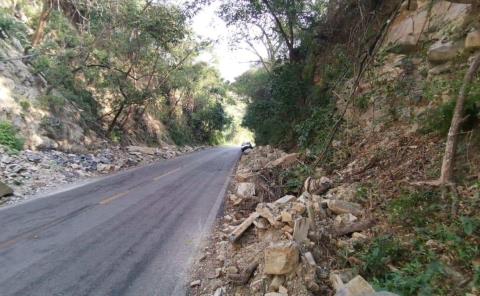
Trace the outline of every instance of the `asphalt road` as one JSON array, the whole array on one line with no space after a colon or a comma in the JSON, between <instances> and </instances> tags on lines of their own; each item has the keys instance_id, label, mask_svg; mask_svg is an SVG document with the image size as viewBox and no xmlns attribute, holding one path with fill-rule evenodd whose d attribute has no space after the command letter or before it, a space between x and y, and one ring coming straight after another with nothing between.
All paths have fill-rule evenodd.
<instances>
[{"instance_id":1,"label":"asphalt road","mask_svg":"<svg viewBox=\"0 0 480 296\"><path fill-rule=\"evenodd\" d=\"M43 296L72 295L185 295L188 270L203 235L209 231L222 203L232 170L241 154L239 148L213 148L104 177L72 189L11 207L0 209L0 295Z\"/></svg>"}]
</instances>

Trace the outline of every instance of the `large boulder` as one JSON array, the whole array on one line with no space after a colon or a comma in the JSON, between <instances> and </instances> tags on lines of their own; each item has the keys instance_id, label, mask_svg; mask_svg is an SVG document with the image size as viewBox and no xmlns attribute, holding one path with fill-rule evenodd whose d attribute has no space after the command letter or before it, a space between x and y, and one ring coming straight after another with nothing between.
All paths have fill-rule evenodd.
<instances>
[{"instance_id":1,"label":"large boulder","mask_svg":"<svg viewBox=\"0 0 480 296\"><path fill-rule=\"evenodd\" d=\"M9 186L4 183L0 181L0 197L8 196L13 194L13 189L9 187Z\"/></svg>"},{"instance_id":2,"label":"large boulder","mask_svg":"<svg viewBox=\"0 0 480 296\"><path fill-rule=\"evenodd\" d=\"M255 195L255 184L253 183L248 182L244 182L242 183L238 183L237 191L237 195L241 197L246 198L251 197Z\"/></svg>"},{"instance_id":3,"label":"large boulder","mask_svg":"<svg viewBox=\"0 0 480 296\"><path fill-rule=\"evenodd\" d=\"M414 4L411 9L406 9L399 14L393 21L387 34L385 43L397 53L409 53L418 49L418 43L424 28L428 21L428 12L424 9L420 9L417 11L411 11L417 8Z\"/></svg>"},{"instance_id":4,"label":"large boulder","mask_svg":"<svg viewBox=\"0 0 480 296\"><path fill-rule=\"evenodd\" d=\"M265 249L265 261L264 272L265 274L280 275L287 274L295 270L299 262L299 252L297 244L291 241L286 242L282 242L273 244Z\"/></svg>"},{"instance_id":5,"label":"large boulder","mask_svg":"<svg viewBox=\"0 0 480 296\"><path fill-rule=\"evenodd\" d=\"M455 58L457 55L459 51L459 47L451 41L445 42L440 41L435 43L429 48L428 53L428 60L433 63L443 63L451 60Z\"/></svg>"}]
</instances>

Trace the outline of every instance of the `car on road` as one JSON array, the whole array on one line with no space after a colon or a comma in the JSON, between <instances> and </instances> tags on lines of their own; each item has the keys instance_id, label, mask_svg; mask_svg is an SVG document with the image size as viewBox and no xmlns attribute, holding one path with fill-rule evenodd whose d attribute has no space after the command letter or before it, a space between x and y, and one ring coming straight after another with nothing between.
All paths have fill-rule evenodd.
<instances>
[{"instance_id":1,"label":"car on road","mask_svg":"<svg viewBox=\"0 0 480 296\"><path fill-rule=\"evenodd\" d=\"M251 143L249 142L245 142L241 144L241 148L242 152L244 152L249 149L253 149L253 147Z\"/></svg>"}]
</instances>

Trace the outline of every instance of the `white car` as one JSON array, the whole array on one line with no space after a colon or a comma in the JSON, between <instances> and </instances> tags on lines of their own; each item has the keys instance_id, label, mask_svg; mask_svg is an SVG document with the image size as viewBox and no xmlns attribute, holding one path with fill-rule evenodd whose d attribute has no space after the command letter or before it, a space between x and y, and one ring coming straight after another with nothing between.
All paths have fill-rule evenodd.
<instances>
[{"instance_id":1,"label":"white car","mask_svg":"<svg viewBox=\"0 0 480 296\"><path fill-rule=\"evenodd\" d=\"M242 152L246 151L248 149L253 149L253 147L251 143L249 142L245 142L241 144L241 148Z\"/></svg>"}]
</instances>

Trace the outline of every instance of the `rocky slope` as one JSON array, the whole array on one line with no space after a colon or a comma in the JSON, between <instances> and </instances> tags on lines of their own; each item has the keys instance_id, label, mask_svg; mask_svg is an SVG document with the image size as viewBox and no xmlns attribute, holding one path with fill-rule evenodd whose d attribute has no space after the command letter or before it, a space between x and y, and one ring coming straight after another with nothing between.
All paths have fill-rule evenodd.
<instances>
[{"instance_id":1,"label":"rocky slope","mask_svg":"<svg viewBox=\"0 0 480 296\"><path fill-rule=\"evenodd\" d=\"M226 202L225 215L219 219L217 226L198 261L192 276L191 295L393 295L387 292L374 292L372 286L377 290L389 290L401 295L478 295L480 286L479 216L476 212L480 195L479 117L478 77L472 85L457 162L456 174L458 182L450 194L436 187L419 186L417 182L438 178L450 116L464 74L474 55L480 48L480 17L478 1L453 1L405 0L388 23L378 50L357 84L352 80L336 89L338 111L345 114L342 127L335 136L328 157L312 172L309 166L316 157L307 150L300 154L287 154L269 147L260 147L243 156Z\"/></svg>"},{"instance_id":2,"label":"rocky slope","mask_svg":"<svg viewBox=\"0 0 480 296\"><path fill-rule=\"evenodd\" d=\"M268 189L279 185L266 182L267 176L277 175L301 162L297 154L286 154L268 147L259 147L243 157L236 173L235 180L231 187L232 192L227 200L225 216L221 218L194 271L190 295L330 295L335 290L337 295L396 295L384 292L378 293L353 269L339 269L336 250L340 245L352 248L358 244L363 244L371 235L368 230L375 224L362 205L354 201L355 193L348 186L337 184L327 177L309 178L305 181L302 194L297 197L293 195L278 196Z\"/></svg>"},{"instance_id":3,"label":"rocky slope","mask_svg":"<svg viewBox=\"0 0 480 296\"><path fill-rule=\"evenodd\" d=\"M146 164L164 159L170 159L185 153L189 153L203 148L186 146L181 148L167 145L161 148L154 148L138 146L128 146L124 148L116 146L97 150L90 153L80 154L67 153L57 150L37 151L27 150L16 153L12 153L0 145L0 180L6 183L0 191L0 204L14 204L34 197L40 193L49 191L56 188L61 188L62 185L85 179L91 177L110 173L132 167Z\"/></svg>"}]
</instances>

